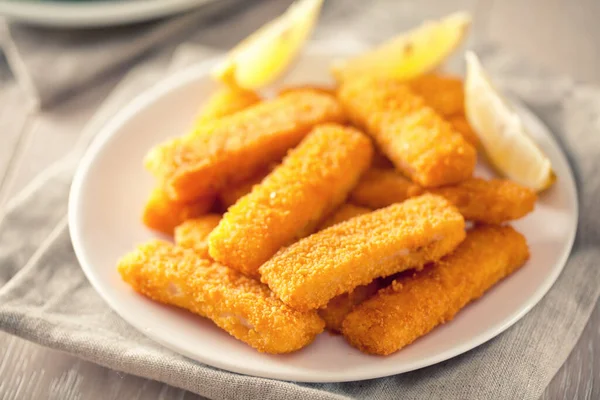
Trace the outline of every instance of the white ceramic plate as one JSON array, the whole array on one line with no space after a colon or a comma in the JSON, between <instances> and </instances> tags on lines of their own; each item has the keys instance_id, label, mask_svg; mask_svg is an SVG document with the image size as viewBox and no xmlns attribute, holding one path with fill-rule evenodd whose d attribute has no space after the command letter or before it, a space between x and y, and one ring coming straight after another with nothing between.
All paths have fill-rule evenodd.
<instances>
[{"instance_id":1,"label":"white ceramic plate","mask_svg":"<svg viewBox=\"0 0 600 400\"><path fill-rule=\"evenodd\" d=\"M455 319L397 353L387 357L368 356L352 348L341 337L323 333L313 344L294 354L279 356L262 354L217 328L209 321L183 311L157 304L133 292L120 278L115 268L117 259L139 243L156 235L140 223L140 213L154 181L141 165L144 154L155 144L186 131L199 107L216 85L206 76L208 64L202 64L165 81L142 95L106 125L82 161L73 184L70 199L69 222L74 248L84 271L92 284L109 305L127 321L146 335L167 347L200 362L226 370L251 375L286 380L316 382L352 381L398 374L434 364L468 351L499 334L525 315L546 293L559 275L568 257L575 235L577 219L577 197L572 173L565 157L545 126L532 113L520 107L525 121L537 141L552 160L558 179L554 187L542 196L533 213L513 225L526 236L531 250L531 258L525 267L492 289L481 299L467 306ZM327 68L332 58L329 54L312 52L302 57L288 78L287 82L328 83ZM480 164L478 174L490 175Z\"/></svg>"},{"instance_id":2,"label":"white ceramic plate","mask_svg":"<svg viewBox=\"0 0 600 400\"><path fill-rule=\"evenodd\" d=\"M0 15L11 19L36 25L60 27L87 27L110 26L149 20L167 16L183 12L218 0L131 0L117 1L113 0L97 1L56 1L22 0L0 0Z\"/></svg>"}]
</instances>

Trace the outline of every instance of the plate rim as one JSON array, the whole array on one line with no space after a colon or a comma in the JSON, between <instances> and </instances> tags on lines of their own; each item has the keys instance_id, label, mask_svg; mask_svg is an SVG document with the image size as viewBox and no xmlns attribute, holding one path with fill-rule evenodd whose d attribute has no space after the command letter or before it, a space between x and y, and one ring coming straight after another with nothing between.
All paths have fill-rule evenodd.
<instances>
[{"instance_id":1,"label":"plate rim","mask_svg":"<svg viewBox=\"0 0 600 400\"><path fill-rule=\"evenodd\" d=\"M89 28L107 26L115 26L151 20L180 13L191 9L201 7L221 0L170 0L166 2L162 0L128 1L127 2L101 1L86 3L54 2L48 3L32 2L20 2L8 0L0 0L0 16L20 22L39 26L52 27Z\"/></svg>"},{"instance_id":2,"label":"plate rim","mask_svg":"<svg viewBox=\"0 0 600 400\"><path fill-rule=\"evenodd\" d=\"M572 251L577 232L579 217L579 195L572 167L563 149L548 126L532 111L513 96L510 97L515 109L526 114L529 119L542 126L547 132L548 140L559 150L559 158L567 167L567 176L563 177L570 188L568 195L574 207L570 230L565 249L557 260L560 267L556 269L543 280L525 305L496 326L476 336L469 338L466 342L431 357L427 357L396 369L391 368L385 374L375 369L372 373L345 371L332 377L324 372L317 376L306 373L290 373L280 372L272 373L257 371L245 366L228 362L222 362L217 359L203 359L196 353L191 353L177 344L164 339L154 331L148 331L104 291L88 258L78 233L79 227L78 217L82 204L80 199L85 178L98 154L117 133L122 125L132 117L167 93L183 86L207 74L209 70L221 57L215 57L189 67L158 82L153 86L143 91L128 103L101 128L79 163L69 192L68 217L69 231L76 256L84 273L96 291L111 308L130 325L147 337L167 348L203 364L236 373L257 377L288 381L322 383L358 381L396 375L416 370L448 360L473 349L494 338L512 326L536 306L554 284L564 269ZM331 56L332 51L320 48L304 52L308 55L323 55ZM348 55L343 51L336 51L334 55Z\"/></svg>"}]
</instances>

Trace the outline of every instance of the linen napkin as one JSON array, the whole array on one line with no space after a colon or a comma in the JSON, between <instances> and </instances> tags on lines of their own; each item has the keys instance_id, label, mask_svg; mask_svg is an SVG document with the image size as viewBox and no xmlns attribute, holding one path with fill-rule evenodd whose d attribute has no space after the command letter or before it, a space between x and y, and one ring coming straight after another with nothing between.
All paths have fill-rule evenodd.
<instances>
[{"instance_id":1,"label":"linen napkin","mask_svg":"<svg viewBox=\"0 0 600 400\"><path fill-rule=\"evenodd\" d=\"M69 156L47 170L22 192L10 201L0 219L0 286L0 325L0 329L46 346L70 353L113 369L168 383L211 399L250 398L279 399L346 399L350 398L403 399L431 398L436 399L537 399L570 352L584 327L600 292L598 261L600 254L600 212L594 208L595 200L600 194L600 178L597 173L600 144L600 90L575 84L571 81L527 66L504 50L490 45L478 47L478 52L498 84L523 100L552 130L568 155L577 176L580 196L580 218L577 239L571 256L563 272L551 290L533 310L507 331L476 349L440 364L402 375L360 382L329 384L308 384L249 377L220 370L195 362L161 347L133 329L105 305L86 280L73 253L67 229L66 216L68 190L77 162L90 141L104 122L141 90L186 64L206 54L201 48L188 44L176 52L172 66L166 66L167 51L151 58L130 73L104 103L82 133L80 144ZM355 13L345 14L346 8L338 8L329 14L328 27L318 31L317 38L345 47L345 35L352 36L341 21L353 20L352 29L366 29L366 24ZM75 114L79 105L74 100L72 107ZM382 34L387 35L392 28L384 28Z\"/></svg>"},{"instance_id":2,"label":"linen napkin","mask_svg":"<svg viewBox=\"0 0 600 400\"><path fill-rule=\"evenodd\" d=\"M224 17L230 17L233 12L241 12L257 1L219 0L203 5L197 9L171 18L125 26L78 29L67 29L38 27L7 21L0 18L0 46L15 76L20 82L40 103L44 107L62 99L104 78L113 71L126 67L154 48L186 37L204 27L217 23Z\"/></svg>"}]
</instances>

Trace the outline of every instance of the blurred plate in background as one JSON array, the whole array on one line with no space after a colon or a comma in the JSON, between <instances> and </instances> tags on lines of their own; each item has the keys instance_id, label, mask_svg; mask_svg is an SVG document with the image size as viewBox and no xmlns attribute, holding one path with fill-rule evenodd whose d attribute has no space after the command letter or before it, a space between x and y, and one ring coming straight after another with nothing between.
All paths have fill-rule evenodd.
<instances>
[{"instance_id":1,"label":"blurred plate in background","mask_svg":"<svg viewBox=\"0 0 600 400\"><path fill-rule=\"evenodd\" d=\"M64 27L77 28L119 25L150 20L180 13L211 3L221 2L223 0L133 0L111 1L107 0L93 1L50 1L28 0L0 0L0 15L12 20L34 25L57 27Z\"/></svg>"}]
</instances>

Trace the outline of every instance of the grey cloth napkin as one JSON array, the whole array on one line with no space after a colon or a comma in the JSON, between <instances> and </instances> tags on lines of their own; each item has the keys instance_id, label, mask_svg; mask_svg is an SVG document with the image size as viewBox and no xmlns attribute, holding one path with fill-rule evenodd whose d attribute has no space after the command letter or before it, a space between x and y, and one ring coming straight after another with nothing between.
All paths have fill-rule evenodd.
<instances>
[{"instance_id":1,"label":"grey cloth napkin","mask_svg":"<svg viewBox=\"0 0 600 400\"><path fill-rule=\"evenodd\" d=\"M256 0L219 0L203 4L200 8L172 18L126 26L68 30L30 26L17 23L10 23L0 18L0 46L15 76L20 82L40 103L42 107L50 105L104 78L113 71L126 67L154 48L190 35L201 27L217 23L225 16L235 11L240 12Z\"/></svg>"},{"instance_id":2,"label":"grey cloth napkin","mask_svg":"<svg viewBox=\"0 0 600 400\"><path fill-rule=\"evenodd\" d=\"M575 84L569 80L550 75L525 65L505 51L489 46L477 48L485 64L501 87L524 100L551 129L569 156L576 173L580 194L580 217L578 233L573 252L563 272L552 289L532 311L507 331L476 349L440 364L402 375L360 382L329 384L308 384L249 377L220 370L192 361L156 344L128 325L107 306L87 282L73 253L66 223L68 189L77 163L91 139L106 120L143 89L186 64L204 56L203 48L187 44L176 52L171 65L165 64L171 53L166 51L147 60L145 64L131 72L104 103L82 133L80 143L69 156L47 170L8 204L0 219L0 286L0 329L46 346L70 353L113 369L168 383L212 399L250 398L277 399L343 399L352 398L387 399L537 399L572 349L583 329L600 292L600 269L596 267L600 256L600 213L594 206L600 194L600 178L597 173L600 142L600 90ZM417 20L429 15L416 12L404 3L393 9L404 18L383 16L392 2L381 1L376 5L331 8L324 14L325 26L319 29L317 37L345 47L351 34L346 24L359 32L374 24L382 27L380 34L386 37L393 30L402 30L410 19L407 13ZM395 29L372 21L400 21ZM218 38L213 36L197 41L204 44ZM225 27L213 31L216 36L223 34ZM77 113L79 104L73 101L73 113ZM372 42L380 37L365 35ZM442 14L448 11L442 8L437 11Z\"/></svg>"}]
</instances>

